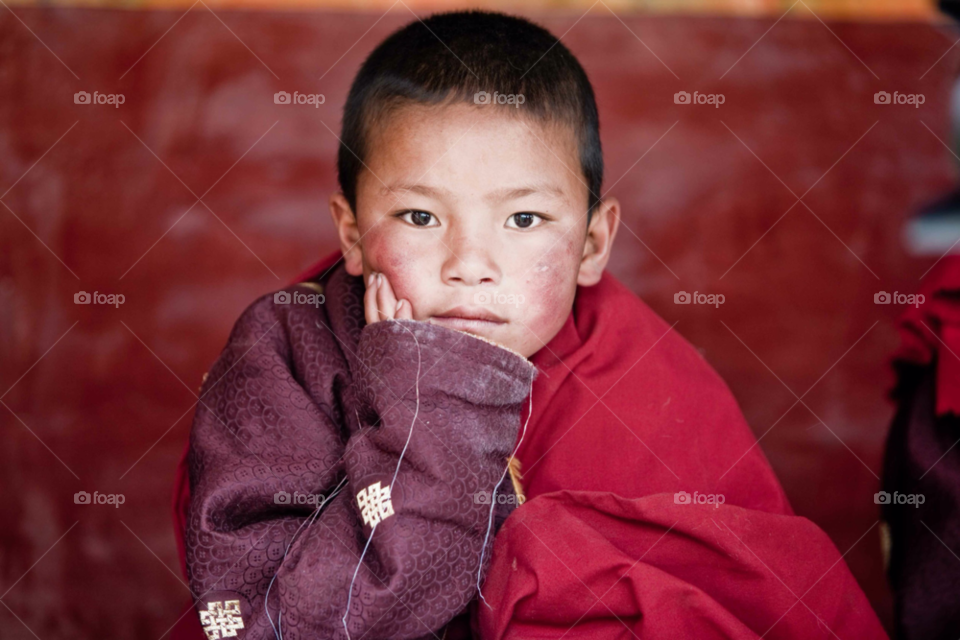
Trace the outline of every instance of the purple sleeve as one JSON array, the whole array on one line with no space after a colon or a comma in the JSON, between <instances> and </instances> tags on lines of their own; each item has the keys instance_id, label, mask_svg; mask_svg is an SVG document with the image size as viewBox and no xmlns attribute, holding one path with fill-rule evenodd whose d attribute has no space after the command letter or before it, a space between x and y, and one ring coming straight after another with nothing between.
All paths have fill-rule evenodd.
<instances>
[{"instance_id":1,"label":"purple sleeve","mask_svg":"<svg viewBox=\"0 0 960 640\"><path fill-rule=\"evenodd\" d=\"M209 638L237 632L240 638L345 638L344 613L351 639L431 637L475 597L481 552L490 515L489 492L497 486L517 435L522 404L536 370L521 356L468 335L416 321L385 321L362 329L353 366L349 368L326 325L311 320L315 310L281 309L262 301L252 306L240 320L205 385L191 435L191 499L186 540L190 585ZM349 438L344 423L360 424ZM494 540L492 531L487 542L485 566ZM499 489L512 495L509 479ZM335 390L350 385L350 394Z\"/></svg>"}]
</instances>

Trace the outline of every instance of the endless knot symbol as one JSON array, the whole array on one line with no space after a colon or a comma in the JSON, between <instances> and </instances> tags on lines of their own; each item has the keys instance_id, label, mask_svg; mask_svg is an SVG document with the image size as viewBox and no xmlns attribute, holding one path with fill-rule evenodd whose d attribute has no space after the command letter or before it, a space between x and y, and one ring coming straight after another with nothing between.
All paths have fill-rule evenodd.
<instances>
[{"instance_id":1,"label":"endless knot symbol","mask_svg":"<svg viewBox=\"0 0 960 640\"><path fill-rule=\"evenodd\" d=\"M210 602L206 605L209 610L200 612L200 620L208 640L217 640L224 638L237 636L237 630L245 628L241 614L239 600Z\"/></svg>"},{"instance_id":2,"label":"endless knot symbol","mask_svg":"<svg viewBox=\"0 0 960 640\"><path fill-rule=\"evenodd\" d=\"M382 487L378 481L357 493L357 502L365 525L375 526L381 521L394 514L391 498L391 486Z\"/></svg>"}]
</instances>

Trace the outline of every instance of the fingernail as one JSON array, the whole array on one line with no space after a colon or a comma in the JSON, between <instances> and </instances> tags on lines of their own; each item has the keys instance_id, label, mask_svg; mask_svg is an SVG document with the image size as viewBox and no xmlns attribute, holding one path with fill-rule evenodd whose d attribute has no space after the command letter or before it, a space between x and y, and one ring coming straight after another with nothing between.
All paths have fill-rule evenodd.
<instances>
[{"instance_id":1,"label":"fingernail","mask_svg":"<svg viewBox=\"0 0 960 640\"><path fill-rule=\"evenodd\" d=\"M372 271L368 277L367 287L373 286L376 273Z\"/></svg>"},{"instance_id":2,"label":"fingernail","mask_svg":"<svg viewBox=\"0 0 960 640\"><path fill-rule=\"evenodd\" d=\"M382 284L382 277L380 273L377 273L377 286L383 285Z\"/></svg>"},{"instance_id":3,"label":"fingernail","mask_svg":"<svg viewBox=\"0 0 960 640\"><path fill-rule=\"evenodd\" d=\"M399 312L399 311L402 307L404 302L405 301L401 300L397 303L396 307L396 311Z\"/></svg>"}]
</instances>

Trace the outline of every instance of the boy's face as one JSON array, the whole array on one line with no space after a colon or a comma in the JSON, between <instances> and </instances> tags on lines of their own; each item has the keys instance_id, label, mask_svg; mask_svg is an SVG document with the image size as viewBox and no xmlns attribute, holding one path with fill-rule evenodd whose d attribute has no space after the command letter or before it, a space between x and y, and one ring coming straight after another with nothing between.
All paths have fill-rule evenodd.
<instances>
[{"instance_id":1,"label":"boy's face","mask_svg":"<svg viewBox=\"0 0 960 640\"><path fill-rule=\"evenodd\" d=\"M409 302L412 318L479 335L530 357L554 337L570 314L577 286L596 284L606 263L619 217L619 207L615 200L605 200L595 213L588 232L586 214L589 193L580 169L579 153L572 129L561 126L547 127L530 118L507 115L501 107L479 107L465 103L440 106L404 106L393 113L377 133L372 131L366 169L358 176L356 216L340 193L331 197L331 210L339 230L347 271L353 275L383 274L398 300Z\"/></svg>"}]
</instances>

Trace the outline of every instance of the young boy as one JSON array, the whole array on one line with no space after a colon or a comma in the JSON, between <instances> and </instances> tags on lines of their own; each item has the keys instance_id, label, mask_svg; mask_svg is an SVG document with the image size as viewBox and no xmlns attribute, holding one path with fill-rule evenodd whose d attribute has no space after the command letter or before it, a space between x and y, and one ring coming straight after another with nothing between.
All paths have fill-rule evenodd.
<instances>
[{"instance_id":1,"label":"young boy","mask_svg":"<svg viewBox=\"0 0 960 640\"><path fill-rule=\"evenodd\" d=\"M343 253L316 266L301 285L262 297L245 311L204 384L189 444L189 499L183 494L187 572L206 637L375 639L544 637L743 638L885 637L873 613L830 540L808 521L795 517L727 388L690 346L604 270L619 223L619 203L601 194L603 165L594 92L577 60L552 34L524 20L492 13L460 12L414 22L387 38L366 60L352 86L345 109L338 168L341 191L329 200Z\"/></svg>"}]
</instances>

